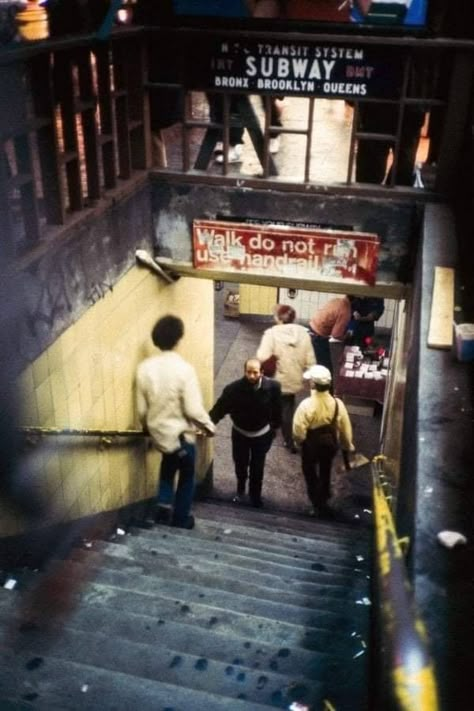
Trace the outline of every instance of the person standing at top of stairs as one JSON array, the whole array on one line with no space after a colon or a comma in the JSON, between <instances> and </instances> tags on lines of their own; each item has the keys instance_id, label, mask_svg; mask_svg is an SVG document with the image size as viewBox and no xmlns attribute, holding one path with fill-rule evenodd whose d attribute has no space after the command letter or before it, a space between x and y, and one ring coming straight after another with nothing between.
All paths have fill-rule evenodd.
<instances>
[{"instance_id":1,"label":"person standing at top of stairs","mask_svg":"<svg viewBox=\"0 0 474 711\"><path fill-rule=\"evenodd\" d=\"M251 504L258 509L263 506L261 495L266 455L270 448L275 437L276 431L281 426L281 386L277 381L263 376L261 362L256 358L250 358L245 362L244 376L226 386L210 412L211 419L216 424L228 414L232 420L232 453L237 481L237 494L234 498L234 503L240 503L245 495L247 480L249 480L249 493Z\"/></svg>"},{"instance_id":2,"label":"person standing at top of stairs","mask_svg":"<svg viewBox=\"0 0 474 711\"><path fill-rule=\"evenodd\" d=\"M163 352L145 360L138 366L136 378L137 394L137 410L144 432L149 433L162 456L158 494L158 515L167 506L174 504L171 523L175 526L188 529L194 527L194 519L190 514L194 491L195 469L195 435L198 428L208 436L213 436L215 428L204 407L198 379L194 368L173 350L184 335L184 326L181 319L171 314L160 318L152 330L152 342ZM174 480L177 470L179 474L177 487L174 495Z\"/></svg>"}]
</instances>

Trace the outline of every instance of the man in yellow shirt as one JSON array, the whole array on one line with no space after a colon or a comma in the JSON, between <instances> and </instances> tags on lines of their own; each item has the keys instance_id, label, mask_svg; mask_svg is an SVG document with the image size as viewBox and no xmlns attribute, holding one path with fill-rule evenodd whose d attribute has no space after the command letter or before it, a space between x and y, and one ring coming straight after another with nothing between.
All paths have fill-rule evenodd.
<instances>
[{"instance_id":1,"label":"man in yellow shirt","mask_svg":"<svg viewBox=\"0 0 474 711\"><path fill-rule=\"evenodd\" d=\"M313 508L310 513L315 516L331 516L331 510L328 506L328 501L331 497L330 482L332 462L340 445L345 454L346 466L350 466L346 453L355 451L352 436L352 427L347 410L342 400L335 398L330 394L331 374L325 366L315 365L305 372L304 377L311 384L311 395L302 401L296 410L293 421L293 438L296 443L301 444L302 458L302 470L306 482L307 492Z\"/></svg>"}]
</instances>

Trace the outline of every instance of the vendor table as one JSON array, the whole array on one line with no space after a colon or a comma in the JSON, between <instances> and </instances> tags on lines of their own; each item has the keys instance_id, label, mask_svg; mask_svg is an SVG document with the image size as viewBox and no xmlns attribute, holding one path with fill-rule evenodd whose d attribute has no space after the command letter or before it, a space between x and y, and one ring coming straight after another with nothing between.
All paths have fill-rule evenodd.
<instances>
[{"instance_id":1,"label":"vendor table","mask_svg":"<svg viewBox=\"0 0 474 711\"><path fill-rule=\"evenodd\" d=\"M352 347L346 347L343 352L338 371L335 383L335 395L342 398L346 396L366 399L375 401L379 403L383 403L384 399L386 380L386 369L381 370L377 369L377 364L365 359L358 365L356 361L348 360L355 355Z\"/></svg>"}]
</instances>

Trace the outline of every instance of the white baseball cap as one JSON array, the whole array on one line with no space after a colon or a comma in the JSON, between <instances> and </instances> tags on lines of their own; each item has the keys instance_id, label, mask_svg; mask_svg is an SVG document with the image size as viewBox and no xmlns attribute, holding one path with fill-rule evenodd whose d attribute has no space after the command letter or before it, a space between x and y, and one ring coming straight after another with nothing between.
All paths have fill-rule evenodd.
<instances>
[{"instance_id":1,"label":"white baseball cap","mask_svg":"<svg viewBox=\"0 0 474 711\"><path fill-rule=\"evenodd\" d=\"M324 366L320 365L314 365L309 368L303 375L304 380L310 380L316 384L321 385L331 385L332 377L329 369Z\"/></svg>"}]
</instances>

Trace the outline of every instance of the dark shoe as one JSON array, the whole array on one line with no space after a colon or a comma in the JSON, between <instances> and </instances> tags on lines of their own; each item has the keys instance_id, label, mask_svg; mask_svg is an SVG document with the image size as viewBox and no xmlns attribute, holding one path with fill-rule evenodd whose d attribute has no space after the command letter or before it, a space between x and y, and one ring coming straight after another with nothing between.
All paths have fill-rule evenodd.
<instances>
[{"instance_id":1,"label":"dark shoe","mask_svg":"<svg viewBox=\"0 0 474 711\"><path fill-rule=\"evenodd\" d=\"M263 508L264 506L263 502L261 498L255 498L251 499L251 505L255 508Z\"/></svg>"},{"instance_id":2,"label":"dark shoe","mask_svg":"<svg viewBox=\"0 0 474 711\"><path fill-rule=\"evenodd\" d=\"M173 520L172 525L172 526L176 527L190 530L194 528L195 524L195 521L194 516L190 515L184 522L177 522Z\"/></svg>"},{"instance_id":3,"label":"dark shoe","mask_svg":"<svg viewBox=\"0 0 474 711\"><path fill-rule=\"evenodd\" d=\"M155 522L159 524L170 524L171 520L171 508L164 506L158 506L155 515Z\"/></svg>"}]
</instances>

